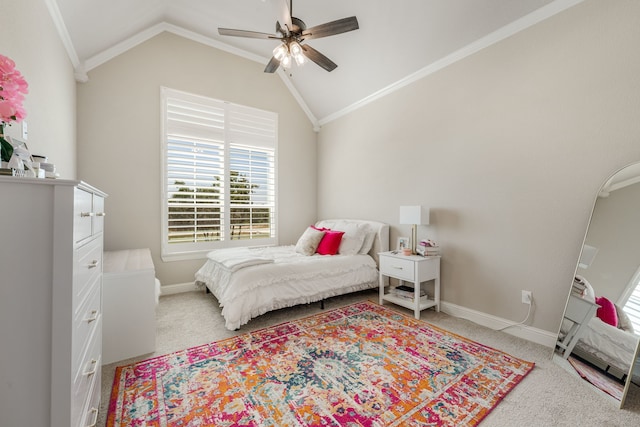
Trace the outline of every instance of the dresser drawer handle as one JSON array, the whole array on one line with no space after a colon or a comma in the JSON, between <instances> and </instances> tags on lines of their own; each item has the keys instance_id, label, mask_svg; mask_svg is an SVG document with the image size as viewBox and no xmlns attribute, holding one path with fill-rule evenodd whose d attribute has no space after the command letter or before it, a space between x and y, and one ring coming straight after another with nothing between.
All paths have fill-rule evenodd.
<instances>
[{"instance_id":1,"label":"dresser drawer handle","mask_svg":"<svg viewBox=\"0 0 640 427\"><path fill-rule=\"evenodd\" d=\"M92 262L88 264L88 269L96 268L98 265L99 261L97 260L93 260Z\"/></svg>"},{"instance_id":2,"label":"dresser drawer handle","mask_svg":"<svg viewBox=\"0 0 640 427\"><path fill-rule=\"evenodd\" d=\"M90 323L97 320L98 316L98 310L92 310L89 318L83 319L88 323Z\"/></svg>"},{"instance_id":3,"label":"dresser drawer handle","mask_svg":"<svg viewBox=\"0 0 640 427\"><path fill-rule=\"evenodd\" d=\"M104 212L99 212L95 214L98 217L105 217L106 215L106 213Z\"/></svg>"},{"instance_id":4,"label":"dresser drawer handle","mask_svg":"<svg viewBox=\"0 0 640 427\"><path fill-rule=\"evenodd\" d=\"M91 370L86 371L82 374L85 376L90 376L95 374L97 369L97 360L95 359L91 359L90 364L90 366Z\"/></svg>"},{"instance_id":5,"label":"dresser drawer handle","mask_svg":"<svg viewBox=\"0 0 640 427\"><path fill-rule=\"evenodd\" d=\"M399 270L403 270L403 267L395 266L393 266L393 268Z\"/></svg>"},{"instance_id":6,"label":"dresser drawer handle","mask_svg":"<svg viewBox=\"0 0 640 427\"><path fill-rule=\"evenodd\" d=\"M80 215L82 217L93 217L97 215L93 212L81 212Z\"/></svg>"},{"instance_id":7,"label":"dresser drawer handle","mask_svg":"<svg viewBox=\"0 0 640 427\"><path fill-rule=\"evenodd\" d=\"M96 426L98 418L98 409L94 407L93 406L89 412L90 413L92 413L94 418L92 423L87 425L86 427L92 427Z\"/></svg>"}]
</instances>

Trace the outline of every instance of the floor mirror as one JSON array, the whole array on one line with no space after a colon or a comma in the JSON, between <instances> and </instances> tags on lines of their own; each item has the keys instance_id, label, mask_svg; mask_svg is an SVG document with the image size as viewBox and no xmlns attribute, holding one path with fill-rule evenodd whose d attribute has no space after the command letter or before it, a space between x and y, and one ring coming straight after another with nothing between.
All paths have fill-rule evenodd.
<instances>
[{"instance_id":1,"label":"floor mirror","mask_svg":"<svg viewBox=\"0 0 640 427\"><path fill-rule=\"evenodd\" d=\"M583 378L585 387L594 387L616 400L623 407L629 388L640 386L640 215L640 162L622 168L607 180L598 194L586 234L573 284L567 284L569 294L553 359L567 370Z\"/></svg>"}]
</instances>

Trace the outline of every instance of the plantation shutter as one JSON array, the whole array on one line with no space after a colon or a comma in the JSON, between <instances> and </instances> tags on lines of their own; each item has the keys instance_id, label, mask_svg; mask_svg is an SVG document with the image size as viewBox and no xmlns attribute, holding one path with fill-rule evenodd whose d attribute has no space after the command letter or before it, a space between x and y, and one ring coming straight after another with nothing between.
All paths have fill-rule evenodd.
<instances>
[{"instance_id":1,"label":"plantation shutter","mask_svg":"<svg viewBox=\"0 0 640 427\"><path fill-rule=\"evenodd\" d=\"M277 125L277 114L269 112L163 88L164 144L163 257L205 252L220 247L276 244L276 206L275 157Z\"/></svg>"},{"instance_id":2,"label":"plantation shutter","mask_svg":"<svg viewBox=\"0 0 640 427\"><path fill-rule=\"evenodd\" d=\"M640 334L640 268L634 277L630 291L627 298L623 303L623 311L628 315L629 319L633 325L636 334Z\"/></svg>"}]
</instances>

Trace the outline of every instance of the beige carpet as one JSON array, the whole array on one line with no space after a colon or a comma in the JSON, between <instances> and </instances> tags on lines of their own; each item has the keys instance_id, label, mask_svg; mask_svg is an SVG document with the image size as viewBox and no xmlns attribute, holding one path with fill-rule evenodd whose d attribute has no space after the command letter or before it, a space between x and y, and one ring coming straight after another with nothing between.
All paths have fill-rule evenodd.
<instances>
[{"instance_id":1,"label":"beige carpet","mask_svg":"<svg viewBox=\"0 0 640 427\"><path fill-rule=\"evenodd\" d=\"M536 363L536 367L494 410L480 425L484 427L527 426L629 426L640 425L640 388L632 386L624 409L620 410L616 402L575 375L571 374L552 361L551 349L460 319L430 309L422 312L423 320L486 345ZM199 292L163 296L157 309L158 326L157 335L157 352L104 366L102 370L103 386L98 426L105 426L107 409L115 367L151 357L206 343L278 323L320 312L320 304L304 305L269 313L253 320L236 332L226 330L217 302L212 295ZM326 309L336 308L363 299L378 301L377 291L373 290L329 299L325 304ZM400 311L411 313L406 309L388 304Z\"/></svg>"}]
</instances>

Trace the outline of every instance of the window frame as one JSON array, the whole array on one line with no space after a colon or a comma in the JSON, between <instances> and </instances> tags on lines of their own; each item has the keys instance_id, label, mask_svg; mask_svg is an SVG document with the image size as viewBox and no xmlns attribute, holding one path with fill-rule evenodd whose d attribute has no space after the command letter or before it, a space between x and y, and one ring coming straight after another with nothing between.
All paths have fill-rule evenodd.
<instances>
[{"instance_id":1,"label":"window frame","mask_svg":"<svg viewBox=\"0 0 640 427\"><path fill-rule=\"evenodd\" d=\"M206 258L206 254L213 249L240 247L272 246L278 244L278 184L277 180L278 172L278 117L277 113L181 91L161 86L160 94L161 118L161 136L160 141L161 163L161 258L165 261L200 259ZM223 220L223 239L216 241L180 243L169 243L169 196L168 121L168 101L171 97L186 102L193 102L206 105L224 106L225 114L223 134L224 158L223 178L221 185L221 194L226 195L231 195L230 163L231 151L239 147L260 152L272 152L272 171L273 193L268 199L273 201L267 205L272 208L270 227L273 236L265 238L231 239L230 210L233 204L229 197L225 197L222 204ZM265 142L246 140L242 142L243 136L231 136L233 125L229 125L229 115L248 113L255 114L273 121L273 142Z\"/></svg>"}]
</instances>

